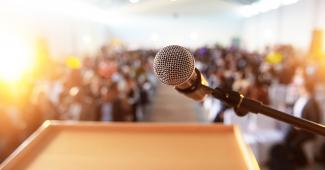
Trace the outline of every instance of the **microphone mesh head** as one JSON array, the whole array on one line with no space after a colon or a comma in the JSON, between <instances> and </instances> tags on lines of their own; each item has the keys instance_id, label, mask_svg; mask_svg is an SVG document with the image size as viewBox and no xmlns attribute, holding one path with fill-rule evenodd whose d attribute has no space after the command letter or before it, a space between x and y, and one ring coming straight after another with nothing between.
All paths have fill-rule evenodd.
<instances>
[{"instance_id":1,"label":"microphone mesh head","mask_svg":"<svg viewBox=\"0 0 325 170\"><path fill-rule=\"evenodd\" d=\"M188 50L183 47L176 45L171 45L163 48L157 53L154 59L153 68L156 75L161 82L168 85L178 85L188 80L191 76L195 69L195 61L193 55Z\"/></svg>"}]
</instances>

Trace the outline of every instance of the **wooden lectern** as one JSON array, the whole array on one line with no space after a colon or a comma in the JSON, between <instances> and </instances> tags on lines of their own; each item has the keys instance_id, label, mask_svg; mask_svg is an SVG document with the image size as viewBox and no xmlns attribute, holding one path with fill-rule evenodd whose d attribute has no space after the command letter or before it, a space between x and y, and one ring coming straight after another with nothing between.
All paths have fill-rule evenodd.
<instances>
[{"instance_id":1,"label":"wooden lectern","mask_svg":"<svg viewBox=\"0 0 325 170\"><path fill-rule=\"evenodd\" d=\"M0 165L0 169L7 170L21 170L25 169L32 170L104 170L173 170L244 170L259 169L256 160L249 148L244 142L237 127L211 124L181 124L129 123L65 122L51 121L47 121L32 135L11 155Z\"/></svg>"}]
</instances>

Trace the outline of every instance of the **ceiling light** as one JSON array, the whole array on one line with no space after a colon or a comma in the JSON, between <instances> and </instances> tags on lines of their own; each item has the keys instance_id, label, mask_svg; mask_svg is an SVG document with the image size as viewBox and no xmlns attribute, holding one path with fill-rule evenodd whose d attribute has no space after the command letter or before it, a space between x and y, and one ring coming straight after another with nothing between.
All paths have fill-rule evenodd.
<instances>
[{"instance_id":1,"label":"ceiling light","mask_svg":"<svg viewBox=\"0 0 325 170\"><path fill-rule=\"evenodd\" d=\"M139 2L139 0L129 0L129 2L134 4Z\"/></svg>"}]
</instances>

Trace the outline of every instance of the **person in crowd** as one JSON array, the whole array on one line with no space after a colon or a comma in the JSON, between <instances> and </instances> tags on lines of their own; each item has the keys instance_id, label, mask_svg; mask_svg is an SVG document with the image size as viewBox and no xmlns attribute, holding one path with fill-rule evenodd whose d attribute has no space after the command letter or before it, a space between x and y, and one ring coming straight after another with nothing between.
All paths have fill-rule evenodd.
<instances>
[{"instance_id":1,"label":"person in crowd","mask_svg":"<svg viewBox=\"0 0 325 170\"><path fill-rule=\"evenodd\" d=\"M303 84L299 88L299 98L295 103L293 108L293 112L294 116L306 119L318 123L322 120L321 116L321 112L319 104L315 98L315 84L311 81L305 80ZM305 143L311 140L315 139L315 135L311 133L297 128L291 127L286 135L285 139L285 143L294 154L295 164L303 166L307 165L308 161L303 151L303 147Z\"/></svg>"},{"instance_id":2,"label":"person in crowd","mask_svg":"<svg viewBox=\"0 0 325 170\"><path fill-rule=\"evenodd\" d=\"M112 121L119 121L117 122L126 121L130 121L131 119L131 107L128 102L127 97L126 99L124 95L122 98L119 94L117 83L112 83L112 84L109 90L110 92L110 96L109 97L112 104L112 112L111 110L112 116Z\"/></svg>"},{"instance_id":3,"label":"person in crowd","mask_svg":"<svg viewBox=\"0 0 325 170\"><path fill-rule=\"evenodd\" d=\"M298 168L305 167L308 163L309 160L307 158L303 148L306 143L315 139L316 136L310 132L300 129L294 127L290 127L285 136L283 143L275 145L271 149L270 154L271 158L270 163L270 170L279 170L290 169L294 170ZM318 123L322 120L322 113L319 104L315 98L315 85L313 81L309 81L305 79L299 85L298 89L299 96L294 104L293 109L293 114L294 116L302 118Z\"/></svg>"},{"instance_id":4,"label":"person in crowd","mask_svg":"<svg viewBox=\"0 0 325 170\"><path fill-rule=\"evenodd\" d=\"M235 79L228 74L227 74L228 72L223 73L225 74L221 73L219 78L220 82L219 88L221 88L227 90L232 90L233 83ZM213 122L217 123L221 123L224 122L224 115L225 111L229 109L231 107L223 103L219 102L214 102L214 104L218 104L220 105L220 109L217 111L216 116L213 121Z\"/></svg>"},{"instance_id":5,"label":"person in crowd","mask_svg":"<svg viewBox=\"0 0 325 170\"><path fill-rule=\"evenodd\" d=\"M138 105L139 105L140 96L139 92L140 93L139 89L137 87L136 82L129 76L125 76L127 88L126 93L126 97L128 101L129 106L131 110L131 118L134 122L138 121L137 112Z\"/></svg>"},{"instance_id":6,"label":"person in crowd","mask_svg":"<svg viewBox=\"0 0 325 170\"><path fill-rule=\"evenodd\" d=\"M267 85L264 84L266 83L260 82L262 81L257 79L253 81L255 82L247 88L247 94L246 96L255 100L260 101L264 104L268 105L270 104L269 93L267 89Z\"/></svg>"}]
</instances>

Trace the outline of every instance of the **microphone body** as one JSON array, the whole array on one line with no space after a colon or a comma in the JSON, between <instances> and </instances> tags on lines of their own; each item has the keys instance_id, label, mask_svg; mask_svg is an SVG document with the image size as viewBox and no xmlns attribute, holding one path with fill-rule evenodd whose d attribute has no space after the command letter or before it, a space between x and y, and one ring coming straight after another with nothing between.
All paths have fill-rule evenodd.
<instances>
[{"instance_id":1,"label":"microphone body","mask_svg":"<svg viewBox=\"0 0 325 170\"><path fill-rule=\"evenodd\" d=\"M159 80L163 83L169 85L174 86L177 91L195 100L200 101L204 99L207 94L202 88L202 85L209 85L204 77L199 71L199 70L195 68L195 63L193 55L188 50L183 47L175 45L171 45L166 47L165 47L160 50L155 57L154 62L153 68L156 75Z\"/></svg>"}]
</instances>

